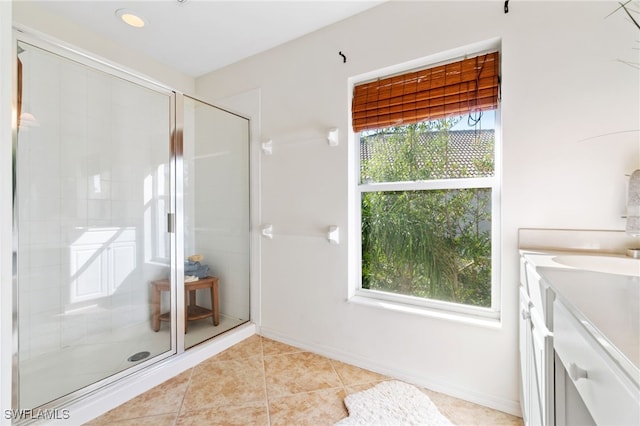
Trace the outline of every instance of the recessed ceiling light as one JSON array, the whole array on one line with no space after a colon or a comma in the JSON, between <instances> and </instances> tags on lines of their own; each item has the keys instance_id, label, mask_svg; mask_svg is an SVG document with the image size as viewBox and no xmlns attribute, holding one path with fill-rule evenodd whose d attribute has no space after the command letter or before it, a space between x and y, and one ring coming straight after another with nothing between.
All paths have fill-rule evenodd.
<instances>
[{"instance_id":1,"label":"recessed ceiling light","mask_svg":"<svg viewBox=\"0 0 640 426\"><path fill-rule=\"evenodd\" d=\"M116 10L116 16L125 23L133 27L137 28L141 28L145 26L145 20L139 16L139 15L132 11L127 9L120 9Z\"/></svg>"}]
</instances>

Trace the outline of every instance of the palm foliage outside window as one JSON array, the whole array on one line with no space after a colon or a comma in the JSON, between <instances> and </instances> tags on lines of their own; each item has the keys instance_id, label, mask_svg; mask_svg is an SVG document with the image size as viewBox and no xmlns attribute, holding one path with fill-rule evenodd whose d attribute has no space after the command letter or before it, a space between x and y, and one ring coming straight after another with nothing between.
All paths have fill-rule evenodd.
<instances>
[{"instance_id":1,"label":"palm foliage outside window","mask_svg":"<svg viewBox=\"0 0 640 426\"><path fill-rule=\"evenodd\" d=\"M492 308L492 215L494 191L496 187L495 170L495 134L493 128L481 128L480 124L460 129L467 120L467 116L450 118L360 132L361 259L362 289L487 308ZM495 110L484 111L485 118L494 115Z\"/></svg>"}]
</instances>

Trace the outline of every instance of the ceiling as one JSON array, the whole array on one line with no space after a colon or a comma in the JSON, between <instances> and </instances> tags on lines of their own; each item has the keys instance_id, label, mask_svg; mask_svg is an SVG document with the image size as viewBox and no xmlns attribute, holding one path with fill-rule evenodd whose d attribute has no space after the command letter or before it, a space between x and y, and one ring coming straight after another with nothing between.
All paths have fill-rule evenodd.
<instances>
[{"instance_id":1,"label":"ceiling","mask_svg":"<svg viewBox=\"0 0 640 426\"><path fill-rule=\"evenodd\" d=\"M269 0L247 1L194 0L96 1L92 0L68 1L49 1L36 2L38 6L58 15L155 60L179 70L192 77L197 77L304 35L359 13L383 2L363 0L323 1L300 0L280 1ZM145 28L130 28L116 17L115 10L125 8L135 12L146 20Z\"/></svg>"}]
</instances>

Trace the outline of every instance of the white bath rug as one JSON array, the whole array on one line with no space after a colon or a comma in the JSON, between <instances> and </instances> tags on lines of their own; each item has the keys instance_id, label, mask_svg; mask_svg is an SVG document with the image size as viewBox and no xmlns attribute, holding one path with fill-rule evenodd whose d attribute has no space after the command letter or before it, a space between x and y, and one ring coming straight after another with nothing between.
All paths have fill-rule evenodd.
<instances>
[{"instance_id":1,"label":"white bath rug","mask_svg":"<svg viewBox=\"0 0 640 426\"><path fill-rule=\"evenodd\" d=\"M334 426L414 426L453 425L448 419L441 414L429 397L414 386L400 381L385 381L370 389L349 395L344 400L350 416L341 420Z\"/></svg>"}]
</instances>

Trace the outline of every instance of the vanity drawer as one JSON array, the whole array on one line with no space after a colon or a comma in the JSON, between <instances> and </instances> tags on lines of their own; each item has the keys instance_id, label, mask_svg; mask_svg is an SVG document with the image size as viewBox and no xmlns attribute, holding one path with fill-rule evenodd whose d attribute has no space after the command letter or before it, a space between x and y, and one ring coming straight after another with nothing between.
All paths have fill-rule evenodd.
<instances>
[{"instance_id":1,"label":"vanity drawer","mask_svg":"<svg viewBox=\"0 0 640 426\"><path fill-rule=\"evenodd\" d=\"M640 391L602 348L592 335L573 316L560 301L555 301L553 305L554 321L554 348L563 365L594 420L597 424L608 425L640 425Z\"/></svg>"}]
</instances>

